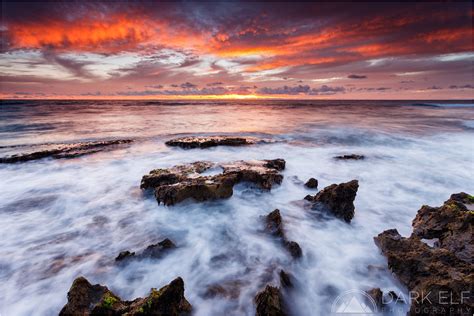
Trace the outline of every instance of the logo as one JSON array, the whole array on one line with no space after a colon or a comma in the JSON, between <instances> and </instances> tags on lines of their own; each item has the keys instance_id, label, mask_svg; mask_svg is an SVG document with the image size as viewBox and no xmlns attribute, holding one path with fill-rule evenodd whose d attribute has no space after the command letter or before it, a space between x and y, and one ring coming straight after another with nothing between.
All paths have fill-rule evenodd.
<instances>
[{"instance_id":1,"label":"logo","mask_svg":"<svg viewBox=\"0 0 474 316\"><path fill-rule=\"evenodd\" d=\"M369 295L363 291L355 290L350 290L343 293L336 298L333 303L331 307L331 315L342 315L346 316L351 315L355 315L359 316L366 315L376 315L378 312L377 305L373 298Z\"/></svg>"}]
</instances>

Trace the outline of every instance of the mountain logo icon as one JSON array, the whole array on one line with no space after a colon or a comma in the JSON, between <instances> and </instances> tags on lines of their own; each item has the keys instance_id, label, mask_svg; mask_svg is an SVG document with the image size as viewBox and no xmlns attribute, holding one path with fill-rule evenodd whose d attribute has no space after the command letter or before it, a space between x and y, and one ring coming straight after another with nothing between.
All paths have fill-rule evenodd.
<instances>
[{"instance_id":1,"label":"mountain logo icon","mask_svg":"<svg viewBox=\"0 0 474 316\"><path fill-rule=\"evenodd\" d=\"M364 291L356 290L349 290L336 297L331 307L331 315L342 315L346 316L351 315L355 315L359 316L366 315L376 315L378 312L377 305L373 298Z\"/></svg>"}]
</instances>

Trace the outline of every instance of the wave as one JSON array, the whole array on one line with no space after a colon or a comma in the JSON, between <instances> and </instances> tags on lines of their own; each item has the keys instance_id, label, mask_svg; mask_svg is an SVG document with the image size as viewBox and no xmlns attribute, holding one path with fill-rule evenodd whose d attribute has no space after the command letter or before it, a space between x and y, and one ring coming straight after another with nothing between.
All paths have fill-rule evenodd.
<instances>
[{"instance_id":1,"label":"wave","mask_svg":"<svg viewBox=\"0 0 474 316\"><path fill-rule=\"evenodd\" d=\"M413 103L410 105L415 106L436 107L447 107L451 108L468 107L474 107L474 103Z\"/></svg>"}]
</instances>

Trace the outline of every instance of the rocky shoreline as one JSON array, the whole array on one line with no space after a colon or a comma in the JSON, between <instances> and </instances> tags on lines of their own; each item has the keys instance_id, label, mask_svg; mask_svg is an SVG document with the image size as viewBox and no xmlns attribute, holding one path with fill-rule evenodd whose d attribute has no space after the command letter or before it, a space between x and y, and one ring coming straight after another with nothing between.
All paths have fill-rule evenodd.
<instances>
[{"instance_id":1,"label":"rocky shoreline","mask_svg":"<svg viewBox=\"0 0 474 316\"><path fill-rule=\"evenodd\" d=\"M439 303L440 293L448 291L458 303L457 310L451 315L472 315L474 304L472 297L465 298L464 291L471 293L474 282L473 265L474 245L472 231L474 219L474 197L464 193L454 194L440 207L422 206L413 222L413 234L404 238L394 229L384 231L373 239L387 260L387 266L398 280L412 292L428 294L429 301L413 300L404 304L411 304L409 315L444 315L439 311L446 307ZM140 186L143 191L152 190L159 205L171 206L187 200L197 202L232 198L234 185L247 182L253 189L268 191L283 182L286 161L282 159L267 160L242 160L223 163L201 161L153 170L142 177ZM184 296L184 281L179 277L158 290L152 289L148 296L125 302L103 285L91 285L83 276L73 282L68 294L68 301L59 315L187 315L192 313L192 306ZM312 195L307 195L304 199L309 211L342 220L341 224L349 225L356 214L354 202L359 188L359 181L355 179L348 182L330 185ZM254 297L255 314L259 316L290 315L290 301L286 300L286 293L294 288L293 271L279 270L279 286L267 281ZM297 264L304 252L298 243L287 238L279 208L262 217L263 231L280 245ZM114 259L117 265L125 264L131 260L160 259L177 246L169 238L158 243L149 245L140 254L130 250L123 251ZM218 138L202 138L188 137L168 141L166 145L185 148L205 148L217 146L238 146L252 144L247 139L226 137ZM240 282L234 281L227 284L212 284L203 291L204 298L218 296L229 299L238 299ZM394 292L384 293L379 287L366 291L379 309L383 309L385 296L397 297ZM362 160L365 156L355 155L344 155L334 159L347 160ZM314 177L304 184L307 189L317 189L318 182ZM88 146L64 151L64 155L87 151ZM428 245L427 240L432 241L433 246Z\"/></svg>"},{"instance_id":2,"label":"rocky shoreline","mask_svg":"<svg viewBox=\"0 0 474 316\"><path fill-rule=\"evenodd\" d=\"M133 142L133 140L127 139L122 139L120 140L101 141L89 142L84 142L69 144L63 144L47 145L48 149L26 153L22 153L4 157L0 157L0 163L9 163L7 164L25 162L47 158L58 159L70 159L105 151L106 151L122 147Z\"/></svg>"}]
</instances>

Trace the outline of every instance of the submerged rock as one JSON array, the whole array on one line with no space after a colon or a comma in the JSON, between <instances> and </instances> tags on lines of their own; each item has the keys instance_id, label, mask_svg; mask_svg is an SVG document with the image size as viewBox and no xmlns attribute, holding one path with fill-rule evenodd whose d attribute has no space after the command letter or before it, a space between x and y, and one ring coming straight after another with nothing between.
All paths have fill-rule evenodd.
<instances>
[{"instance_id":1,"label":"submerged rock","mask_svg":"<svg viewBox=\"0 0 474 316\"><path fill-rule=\"evenodd\" d=\"M318 180L314 178L310 178L305 184L306 187L309 188L314 189L312 188L317 188L318 186Z\"/></svg>"},{"instance_id":2,"label":"submerged rock","mask_svg":"<svg viewBox=\"0 0 474 316\"><path fill-rule=\"evenodd\" d=\"M255 298L254 301L256 305L256 316L283 316L287 315L284 309L280 291L277 287L272 287L274 286L267 285L264 290L258 293Z\"/></svg>"},{"instance_id":3,"label":"submerged rock","mask_svg":"<svg viewBox=\"0 0 474 316\"><path fill-rule=\"evenodd\" d=\"M392 271L410 291L411 303L410 315L472 315L474 308L474 299L472 295L472 286L474 282L473 263L473 231L474 215L472 210L474 201L474 197L465 193L454 194L439 207L422 206L413 221L413 232L409 238L403 237L395 229L387 230L374 238L376 244L387 258L388 266ZM437 245L433 248L421 239L437 239ZM393 300L400 301L395 293L390 292L389 294Z\"/></svg>"},{"instance_id":4,"label":"submerged rock","mask_svg":"<svg viewBox=\"0 0 474 316\"><path fill-rule=\"evenodd\" d=\"M98 284L92 285L83 277L78 277L73 283L68 293L68 302L58 314L62 316L79 315L151 315L174 316L190 314L192 307L184 296L184 281L179 277L174 280L169 284L161 288L160 290L152 289L150 294L144 298L138 298L132 301L123 301L106 287Z\"/></svg>"},{"instance_id":5,"label":"submerged rock","mask_svg":"<svg viewBox=\"0 0 474 316\"><path fill-rule=\"evenodd\" d=\"M281 287L286 288L291 288L293 287L292 276L284 271L285 270L280 270L279 275Z\"/></svg>"},{"instance_id":6,"label":"submerged rock","mask_svg":"<svg viewBox=\"0 0 474 316\"><path fill-rule=\"evenodd\" d=\"M166 145L179 147L187 149L198 148L206 148L218 146L241 146L248 145L257 143L255 139L239 137L225 136L205 136L199 137L192 136L188 137L182 137L170 140L165 143Z\"/></svg>"},{"instance_id":7,"label":"submerged rock","mask_svg":"<svg viewBox=\"0 0 474 316\"><path fill-rule=\"evenodd\" d=\"M45 158L63 159L79 157L85 155L113 149L118 146L128 144L132 142L132 140L110 140L112 141L107 141L85 142L70 144L44 145L50 149L46 149L29 153L17 154L0 158L0 163L12 163L23 162Z\"/></svg>"},{"instance_id":8,"label":"submerged rock","mask_svg":"<svg viewBox=\"0 0 474 316\"><path fill-rule=\"evenodd\" d=\"M353 180L349 182L338 184L333 184L325 188L316 194L314 197L306 196L305 199L313 203L312 209L318 209L329 212L335 216L349 223L354 216L355 209L354 202L359 185L357 180Z\"/></svg>"},{"instance_id":9,"label":"submerged rock","mask_svg":"<svg viewBox=\"0 0 474 316\"><path fill-rule=\"evenodd\" d=\"M473 232L474 222L474 197L468 194L462 192L460 193L451 195L450 199L444 202L443 206L437 207L432 207L425 205L421 207L412 223L413 227L413 235L426 239L438 239L439 246L448 250L455 254L458 258L469 263L473 264L474 246Z\"/></svg>"},{"instance_id":10,"label":"submerged rock","mask_svg":"<svg viewBox=\"0 0 474 316\"><path fill-rule=\"evenodd\" d=\"M193 198L197 201L202 201L219 199L232 197L233 191L233 186L240 182L250 182L265 190L270 190L274 184L280 184L284 177L278 172L285 168L285 162L282 158L272 160L263 160L239 161L228 163L218 164L205 161L200 161L189 164L176 166L166 169L157 169L153 170L142 178L141 185L141 189L154 189L155 195L158 202L167 205L172 205L189 198ZM205 175L204 172L213 170L214 168L223 171L215 175Z\"/></svg>"},{"instance_id":11,"label":"submerged rock","mask_svg":"<svg viewBox=\"0 0 474 316\"><path fill-rule=\"evenodd\" d=\"M292 241L288 241L284 232L283 227L282 218L278 209L276 209L264 217L266 222L265 231L268 233L279 238L284 246L294 258L298 258L302 256L302 251L298 243Z\"/></svg>"},{"instance_id":12,"label":"submerged rock","mask_svg":"<svg viewBox=\"0 0 474 316\"><path fill-rule=\"evenodd\" d=\"M156 244L152 244L147 247L141 254L136 255L135 252L126 251L122 251L114 260L118 262L122 262L133 258L138 259L144 259L151 258L156 259L160 258L168 251L177 247L170 239L167 238L162 241Z\"/></svg>"},{"instance_id":13,"label":"submerged rock","mask_svg":"<svg viewBox=\"0 0 474 316\"><path fill-rule=\"evenodd\" d=\"M365 156L363 155L351 154L347 154L349 155L345 155L335 156L334 159L341 160L361 160L365 159Z\"/></svg>"}]
</instances>

